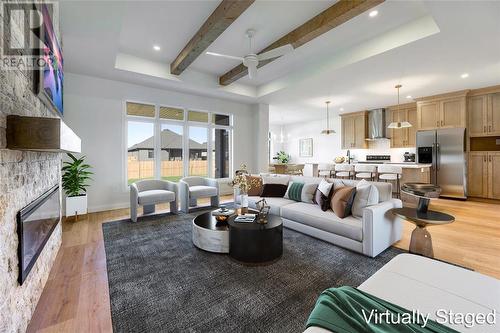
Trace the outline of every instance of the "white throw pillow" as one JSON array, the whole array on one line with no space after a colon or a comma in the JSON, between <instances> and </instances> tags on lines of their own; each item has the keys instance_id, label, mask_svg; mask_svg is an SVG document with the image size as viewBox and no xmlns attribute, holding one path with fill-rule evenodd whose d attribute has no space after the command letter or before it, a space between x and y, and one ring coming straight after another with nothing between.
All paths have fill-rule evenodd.
<instances>
[{"instance_id":1,"label":"white throw pillow","mask_svg":"<svg viewBox=\"0 0 500 333\"><path fill-rule=\"evenodd\" d=\"M290 181L290 176L286 175L274 175L264 176L265 175L262 176L263 184L275 184L288 185L289 179Z\"/></svg>"},{"instance_id":2,"label":"white throw pillow","mask_svg":"<svg viewBox=\"0 0 500 333\"><path fill-rule=\"evenodd\" d=\"M318 186L318 189L324 196L329 197L331 190L333 186L333 183L330 183L328 182L324 179L322 179Z\"/></svg>"},{"instance_id":3,"label":"white throw pillow","mask_svg":"<svg viewBox=\"0 0 500 333\"><path fill-rule=\"evenodd\" d=\"M379 195L378 190L376 187L365 180L361 180L356 186L356 194L354 198L352 209L352 215L356 217L363 218L363 209L369 206L378 204L379 199Z\"/></svg>"},{"instance_id":4,"label":"white throw pillow","mask_svg":"<svg viewBox=\"0 0 500 333\"><path fill-rule=\"evenodd\" d=\"M313 203L314 194L315 194L317 187L318 189L318 184L312 183L306 183L303 187L301 194L301 201L305 203Z\"/></svg>"}]
</instances>

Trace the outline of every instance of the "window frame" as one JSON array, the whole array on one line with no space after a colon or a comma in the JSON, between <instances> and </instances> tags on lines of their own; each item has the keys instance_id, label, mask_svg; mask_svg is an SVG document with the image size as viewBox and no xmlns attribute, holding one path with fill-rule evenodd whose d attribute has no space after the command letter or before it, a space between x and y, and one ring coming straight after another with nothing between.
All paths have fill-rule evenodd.
<instances>
[{"instance_id":1,"label":"window frame","mask_svg":"<svg viewBox=\"0 0 500 333\"><path fill-rule=\"evenodd\" d=\"M183 146L182 144L183 177L189 176L189 126L207 128L207 177L212 178L211 175L216 173L212 169L212 153L213 129L225 129L229 131L229 175L233 174L234 166L233 155L234 118L234 114L226 112L212 111L199 108L177 106L160 103L154 103L130 99L123 100L123 120L122 150L123 154L122 163L122 178L127 191L129 187L128 182L128 122L133 121L149 123L153 123L154 147L154 179L161 179L161 128L163 124L180 125L183 127ZM155 116L151 117L127 115L127 103L135 103L155 106ZM159 111L161 107L167 107L171 108L182 109L184 113L184 119L182 120L160 118ZM208 114L208 121L207 123L188 120L189 111L202 112ZM229 116L229 125L217 125L212 122L212 116L215 114ZM229 178L218 178L222 180Z\"/></svg>"}]
</instances>

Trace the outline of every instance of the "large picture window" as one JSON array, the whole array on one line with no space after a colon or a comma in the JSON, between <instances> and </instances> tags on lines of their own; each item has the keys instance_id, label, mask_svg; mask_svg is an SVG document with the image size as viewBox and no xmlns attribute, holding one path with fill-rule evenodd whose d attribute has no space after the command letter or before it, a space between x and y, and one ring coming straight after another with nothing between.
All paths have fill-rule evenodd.
<instances>
[{"instance_id":1,"label":"large picture window","mask_svg":"<svg viewBox=\"0 0 500 333\"><path fill-rule=\"evenodd\" d=\"M163 179L173 181L177 181L185 176L200 176L216 178L228 178L231 172L232 164L231 154L232 132L232 116L216 113L196 110L188 110L184 108L133 102L125 102L126 122L126 177L127 185L142 179Z\"/></svg>"}]
</instances>

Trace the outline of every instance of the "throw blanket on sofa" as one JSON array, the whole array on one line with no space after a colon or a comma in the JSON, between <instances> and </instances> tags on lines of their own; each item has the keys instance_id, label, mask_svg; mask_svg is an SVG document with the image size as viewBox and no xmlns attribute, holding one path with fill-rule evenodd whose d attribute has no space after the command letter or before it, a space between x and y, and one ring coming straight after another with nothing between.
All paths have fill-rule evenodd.
<instances>
[{"instance_id":1,"label":"throw blanket on sofa","mask_svg":"<svg viewBox=\"0 0 500 333\"><path fill-rule=\"evenodd\" d=\"M315 307L310 315L307 323L307 327L316 326L338 333L360 333L364 332L377 333L411 333L445 333L458 332L450 328L429 319L426 314L410 311L351 287L345 286L337 288L331 288L324 291L317 300Z\"/></svg>"}]
</instances>

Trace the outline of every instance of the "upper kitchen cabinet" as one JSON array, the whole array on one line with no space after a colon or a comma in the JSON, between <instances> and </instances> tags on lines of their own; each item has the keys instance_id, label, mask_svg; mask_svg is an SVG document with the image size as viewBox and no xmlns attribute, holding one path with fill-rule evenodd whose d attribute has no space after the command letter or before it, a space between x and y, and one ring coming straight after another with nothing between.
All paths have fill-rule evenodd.
<instances>
[{"instance_id":1,"label":"upper kitchen cabinet","mask_svg":"<svg viewBox=\"0 0 500 333\"><path fill-rule=\"evenodd\" d=\"M393 122L400 122L407 121L413 126L409 128L397 129L388 129L391 140L391 148L399 148L416 147L416 138L417 116L416 103L408 103L398 106L391 106L387 108L388 113L386 115L388 118L388 123Z\"/></svg>"},{"instance_id":2,"label":"upper kitchen cabinet","mask_svg":"<svg viewBox=\"0 0 500 333\"><path fill-rule=\"evenodd\" d=\"M340 115L341 117L341 133L342 149L362 149L367 148L366 138L367 136L367 112L355 112L357 113L344 114Z\"/></svg>"},{"instance_id":3,"label":"upper kitchen cabinet","mask_svg":"<svg viewBox=\"0 0 500 333\"><path fill-rule=\"evenodd\" d=\"M500 136L500 86L483 89L479 89L471 92L471 94L468 98L468 124L469 136L473 137L490 136Z\"/></svg>"},{"instance_id":4,"label":"upper kitchen cabinet","mask_svg":"<svg viewBox=\"0 0 500 333\"><path fill-rule=\"evenodd\" d=\"M417 129L424 130L442 128L453 128L466 127L466 97L468 90L448 94L439 95L417 99Z\"/></svg>"}]
</instances>

